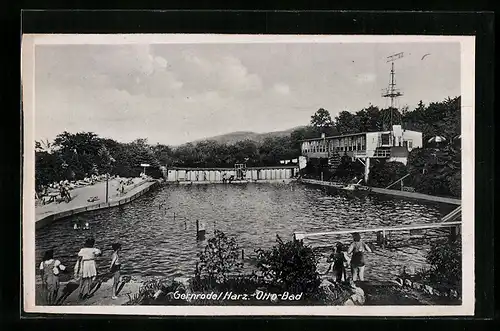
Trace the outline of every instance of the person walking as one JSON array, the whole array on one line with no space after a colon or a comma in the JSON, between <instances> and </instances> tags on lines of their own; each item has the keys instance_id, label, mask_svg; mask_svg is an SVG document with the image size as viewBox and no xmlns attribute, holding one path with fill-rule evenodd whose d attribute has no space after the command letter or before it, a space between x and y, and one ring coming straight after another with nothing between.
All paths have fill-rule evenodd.
<instances>
[{"instance_id":1,"label":"person walking","mask_svg":"<svg viewBox=\"0 0 500 331\"><path fill-rule=\"evenodd\" d=\"M351 244L348 249L347 254L351 256L351 266L352 280L355 281L359 280L364 282L365 260L365 252L372 252L369 246L361 240L360 234L356 232L352 235L354 240Z\"/></svg>"},{"instance_id":2,"label":"person walking","mask_svg":"<svg viewBox=\"0 0 500 331\"><path fill-rule=\"evenodd\" d=\"M96 241L92 238L90 238L85 241L84 246L78 253L78 257L77 266L75 270L75 278L80 278L80 288L79 299L86 299L90 294L91 286L97 276L97 272L95 259L101 255L101 251L94 247Z\"/></svg>"},{"instance_id":3,"label":"person walking","mask_svg":"<svg viewBox=\"0 0 500 331\"><path fill-rule=\"evenodd\" d=\"M59 290L59 277L60 271L64 271L66 268L60 261L54 259L54 252L52 248L44 253L43 260L40 265L40 269L42 280L42 286L45 293L45 297L48 305L52 305L56 303L57 298Z\"/></svg>"}]
</instances>

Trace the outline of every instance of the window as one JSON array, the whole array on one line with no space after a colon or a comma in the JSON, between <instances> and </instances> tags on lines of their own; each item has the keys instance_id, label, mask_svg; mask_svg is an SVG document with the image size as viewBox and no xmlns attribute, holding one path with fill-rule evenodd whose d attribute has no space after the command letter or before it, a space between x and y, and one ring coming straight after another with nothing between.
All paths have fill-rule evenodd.
<instances>
[{"instance_id":1,"label":"window","mask_svg":"<svg viewBox=\"0 0 500 331\"><path fill-rule=\"evenodd\" d=\"M389 145L390 143L390 134L383 134L381 135L382 145Z\"/></svg>"},{"instance_id":2,"label":"window","mask_svg":"<svg viewBox=\"0 0 500 331\"><path fill-rule=\"evenodd\" d=\"M410 139L408 142L408 148L411 149L412 149L412 142Z\"/></svg>"}]
</instances>

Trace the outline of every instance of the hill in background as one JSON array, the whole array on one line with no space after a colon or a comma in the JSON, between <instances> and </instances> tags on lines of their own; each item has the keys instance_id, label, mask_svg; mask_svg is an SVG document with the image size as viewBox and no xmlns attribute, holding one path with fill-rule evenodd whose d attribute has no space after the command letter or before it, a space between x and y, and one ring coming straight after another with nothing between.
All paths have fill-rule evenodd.
<instances>
[{"instance_id":1,"label":"hill in background","mask_svg":"<svg viewBox=\"0 0 500 331\"><path fill-rule=\"evenodd\" d=\"M266 138L273 137L283 137L288 136L295 130L302 127L296 127L287 130L270 132L262 133L257 133L249 131L243 131L233 132L221 135L215 136L193 141L192 143L196 143L200 141L210 140L215 141L219 143L231 145L239 141L247 140L251 140L257 143L262 143Z\"/></svg>"}]
</instances>

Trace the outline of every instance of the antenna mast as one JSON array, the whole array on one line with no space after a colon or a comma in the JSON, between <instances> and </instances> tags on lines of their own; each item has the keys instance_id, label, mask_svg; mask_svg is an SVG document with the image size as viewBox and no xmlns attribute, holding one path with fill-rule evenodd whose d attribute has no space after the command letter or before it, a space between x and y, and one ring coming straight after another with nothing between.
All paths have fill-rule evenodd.
<instances>
[{"instance_id":1,"label":"antenna mast","mask_svg":"<svg viewBox=\"0 0 500 331\"><path fill-rule=\"evenodd\" d=\"M395 77L394 61L395 61L403 57L403 52L401 52L387 57L387 63L391 63L390 79L388 88L383 91L382 97L389 98L391 103L390 110L390 126L392 129L393 121L393 111L395 103L395 100L399 97L403 95L400 90L396 88Z\"/></svg>"}]
</instances>

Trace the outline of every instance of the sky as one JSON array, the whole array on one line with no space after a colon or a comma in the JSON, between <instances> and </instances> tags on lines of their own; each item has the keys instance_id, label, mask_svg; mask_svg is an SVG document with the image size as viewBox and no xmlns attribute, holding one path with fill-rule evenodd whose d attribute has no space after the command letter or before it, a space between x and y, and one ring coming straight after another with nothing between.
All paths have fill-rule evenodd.
<instances>
[{"instance_id":1,"label":"sky","mask_svg":"<svg viewBox=\"0 0 500 331\"><path fill-rule=\"evenodd\" d=\"M94 45L89 44L37 45L35 49L35 139L53 140L58 133L88 131L123 142L129 142L139 138L147 138L148 142L174 145L236 131L266 132L284 130L308 124L311 116L320 108L326 108L333 117L341 111L358 111L372 104L381 108L389 106L389 101L381 97L381 92L389 83L390 64L386 62L386 57L403 51L404 57L395 62L397 87L404 93L398 104L414 109L420 100L427 104L460 95L460 44L452 42L440 43L422 43L332 43L162 44Z\"/></svg>"}]
</instances>

